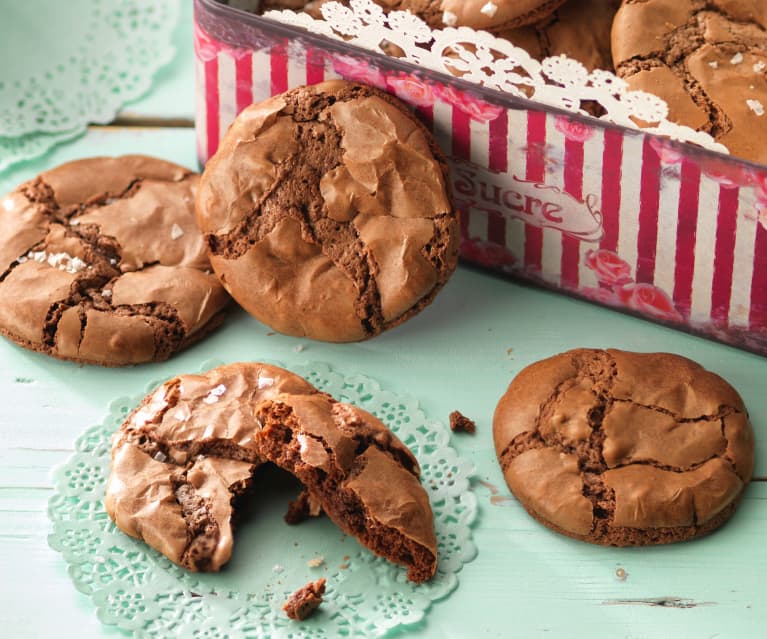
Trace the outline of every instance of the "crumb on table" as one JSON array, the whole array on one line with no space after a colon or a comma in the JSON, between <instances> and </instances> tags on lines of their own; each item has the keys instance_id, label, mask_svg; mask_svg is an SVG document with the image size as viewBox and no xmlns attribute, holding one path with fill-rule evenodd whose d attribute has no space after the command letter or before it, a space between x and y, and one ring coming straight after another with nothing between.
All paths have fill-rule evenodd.
<instances>
[{"instance_id":1,"label":"crumb on table","mask_svg":"<svg viewBox=\"0 0 767 639\"><path fill-rule=\"evenodd\" d=\"M476 432L476 425L474 421L468 418L458 411L453 411L449 416L449 421L450 427L453 432L464 432L472 434Z\"/></svg>"},{"instance_id":2,"label":"crumb on table","mask_svg":"<svg viewBox=\"0 0 767 639\"><path fill-rule=\"evenodd\" d=\"M310 582L292 594L285 603L282 608L288 617L295 620L300 621L304 620L311 616L321 603L325 590L325 577L314 582Z\"/></svg>"}]
</instances>

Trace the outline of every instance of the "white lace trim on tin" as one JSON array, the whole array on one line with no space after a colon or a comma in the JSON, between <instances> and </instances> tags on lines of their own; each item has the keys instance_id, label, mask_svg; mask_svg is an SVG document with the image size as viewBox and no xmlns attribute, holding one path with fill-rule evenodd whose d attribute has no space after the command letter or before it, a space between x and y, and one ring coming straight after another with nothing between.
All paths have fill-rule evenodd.
<instances>
[{"instance_id":1,"label":"white lace trim on tin","mask_svg":"<svg viewBox=\"0 0 767 639\"><path fill-rule=\"evenodd\" d=\"M630 90L626 82L608 71L600 70L589 71L579 62L563 55L547 58L540 62L531 57L526 51L489 33L464 27L433 30L418 17L406 11L394 11L387 14L370 0L350 0L350 8L334 1L323 4L320 10L325 20L315 20L308 15L287 10L265 12L266 17L382 54L385 46L396 45L402 52L402 59L432 70L460 77L465 80L521 98L528 98L547 105L587 115L583 102L598 102L606 111L601 120L639 130L636 120L653 124L640 129L645 132L658 134L713 150L728 153L727 148L713 139L709 134L668 121L668 106L664 100L647 92Z\"/></svg>"}]
</instances>

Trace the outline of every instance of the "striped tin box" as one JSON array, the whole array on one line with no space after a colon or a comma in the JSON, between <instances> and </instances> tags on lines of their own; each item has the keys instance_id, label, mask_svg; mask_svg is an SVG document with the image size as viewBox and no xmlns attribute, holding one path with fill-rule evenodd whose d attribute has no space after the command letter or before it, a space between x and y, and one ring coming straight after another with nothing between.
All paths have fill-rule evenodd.
<instances>
[{"instance_id":1,"label":"striped tin box","mask_svg":"<svg viewBox=\"0 0 767 639\"><path fill-rule=\"evenodd\" d=\"M461 253L464 261L767 355L767 168L687 145L559 111L461 81L266 19L232 10L211 0L195 0L195 31L198 155L202 165L215 151L221 137L240 109L296 86L341 77L379 86L407 101L434 132L452 163L454 195L463 214Z\"/></svg>"}]
</instances>

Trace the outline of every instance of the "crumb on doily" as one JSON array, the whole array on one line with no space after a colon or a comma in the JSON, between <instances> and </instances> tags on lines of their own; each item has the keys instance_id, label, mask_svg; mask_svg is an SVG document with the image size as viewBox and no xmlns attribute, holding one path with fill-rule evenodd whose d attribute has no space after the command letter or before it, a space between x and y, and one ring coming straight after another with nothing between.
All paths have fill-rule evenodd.
<instances>
[{"instance_id":1,"label":"crumb on doily","mask_svg":"<svg viewBox=\"0 0 767 639\"><path fill-rule=\"evenodd\" d=\"M476 431L476 423L472 420L468 418L458 411L453 411L449 416L449 422L451 431L456 432L465 432L473 435Z\"/></svg>"},{"instance_id":2,"label":"crumb on doily","mask_svg":"<svg viewBox=\"0 0 767 639\"><path fill-rule=\"evenodd\" d=\"M312 615L322 602L322 598L325 592L325 577L313 582L311 582L294 592L285 603L282 608L288 617L294 620L301 621L306 619Z\"/></svg>"}]
</instances>

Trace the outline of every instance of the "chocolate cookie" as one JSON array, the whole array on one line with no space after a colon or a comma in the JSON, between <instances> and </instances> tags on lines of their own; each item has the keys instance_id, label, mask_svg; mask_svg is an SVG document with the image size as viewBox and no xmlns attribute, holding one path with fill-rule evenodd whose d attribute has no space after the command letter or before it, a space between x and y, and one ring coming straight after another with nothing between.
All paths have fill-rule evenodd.
<instances>
[{"instance_id":1,"label":"chocolate cookie","mask_svg":"<svg viewBox=\"0 0 767 639\"><path fill-rule=\"evenodd\" d=\"M408 10L424 19L433 28L455 27L464 26L498 32L538 22L546 17L565 2L565 0L395 0L376 0L377 3L391 10Z\"/></svg>"},{"instance_id":2,"label":"chocolate cookie","mask_svg":"<svg viewBox=\"0 0 767 639\"><path fill-rule=\"evenodd\" d=\"M418 479L419 467L409 450L375 417L353 406L338 402L288 371L263 363L225 365L202 375L186 375L171 379L148 396L127 418L113 440L111 472L107 486L105 508L120 529L143 540L175 562L193 571L216 571L230 559L232 548L232 522L238 502L250 485L256 466L269 460L291 472L305 483L311 501L319 504L333 522L378 554L408 567L408 578L419 583L432 577L436 569L436 542L429 499Z\"/></svg>"},{"instance_id":3,"label":"chocolate cookie","mask_svg":"<svg viewBox=\"0 0 767 639\"><path fill-rule=\"evenodd\" d=\"M705 0L625 0L615 19L612 32L613 59L618 75L626 80L631 88L655 93L669 104L669 120L709 133L737 156L762 163L767 162L767 132L765 113L767 106L767 4L761 0L736 0L712 3Z\"/></svg>"},{"instance_id":4,"label":"chocolate cookie","mask_svg":"<svg viewBox=\"0 0 767 639\"><path fill-rule=\"evenodd\" d=\"M495 448L508 485L527 511L545 526L576 539L604 545L629 546L670 543L702 536L720 526L732 515L752 473L754 452L753 434L743 402L735 390L721 378L684 357L665 353L648 354L582 349L564 353L528 366L514 379L496 409L494 419Z\"/></svg>"},{"instance_id":5,"label":"chocolate cookie","mask_svg":"<svg viewBox=\"0 0 767 639\"><path fill-rule=\"evenodd\" d=\"M535 59L542 60L547 57L565 55L580 62L590 71L597 69L612 70L612 59L610 41L613 18L620 4L620 0L571 0L536 24L500 32L497 36L503 38L524 49Z\"/></svg>"},{"instance_id":6,"label":"chocolate cookie","mask_svg":"<svg viewBox=\"0 0 767 639\"><path fill-rule=\"evenodd\" d=\"M209 247L211 263L227 290L254 317L283 333L336 342L363 340L407 320L430 303L455 269L457 261L458 220L449 195L448 168L431 135L397 99L368 86L332 80L312 87L298 88L245 109L234 122L204 170L197 199L198 218Z\"/></svg>"},{"instance_id":7,"label":"chocolate cookie","mask_svg":"<svg viewBox=\"0 0 767 639\"><path fill-rule=\"evenodd\" d=\"M203 241L194 217L194 197L199 177L185 168L163 161L141 156L126 156L117 158L92 158L64 164L22 185L0 201L0 333L20 345L62 359L112 366L162 360L207 334L221 322L228 297L211 271Z\"/></svg>"}]
</instances>

